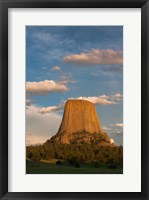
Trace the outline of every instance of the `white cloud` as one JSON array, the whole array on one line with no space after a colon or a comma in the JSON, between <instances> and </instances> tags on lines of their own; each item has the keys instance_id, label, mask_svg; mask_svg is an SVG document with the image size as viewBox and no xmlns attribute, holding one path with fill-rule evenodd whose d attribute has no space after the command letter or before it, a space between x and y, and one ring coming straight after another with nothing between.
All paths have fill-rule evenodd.
<instances>
[{"instance_id":1,"label":"white cloud","mask_svg":"<svg viewBox=\"0 0 149 200\"><path fill-rule=\"evenodd\" d=\"M29 133L27 133L26 136L26 144L27 146L30 145L42 144L48 139L50 138L48 138L43 136L39 136Z\"/></svg>"},{"instance_id":2,"label":"white cloud","mask_svg":"<svg viewBox=\"0 0 149 200\"><path fill-rule=\"evenodd\" d=\"M122 94L116 93L118 94L107 96L108 95L93 96L85 97L69 98L70 99L79 99L86 100L98 105L110 105L117 104L118 101L122 101L123 98L121 97L117 98L117 96L123 96Z\"/></svg>"},{"instance_id":3,"label":"white cloud","mask_svg":"<svg viewBox=\"0 0 149 200\"><path fill-rule=\"evenodd\" d=\"M104 126L101 128L105 131L107 131L111 130L111 128Z\"/></svg>"},{"instance_id":4,"label":"white cloud","mask_svg":"<svg viewBox=\"0 0 149 200\"><path fill-rule=\"evenodd\" d=\"M53 35L49 33L39 32L34 32L36 33L32 34L32 37L37 40L43 42L47 43L48 45L48 43L51 44L52 42L52 44L56 42L57 42L58 38L58 36L57 35Z\"/></svg>"},{"instance_id":5,"label":"white cloud","mask_svg":"<svg viewBox=\"0 0 149 200\"><path fill-rule=\"evenodd\" d=\"M122 100L122 97L121 99L119 98L115 98L115 96L117 96L118 92L116 95L106 96L108 95L102 95L95 97L91 96L89 97L82 97L72 98L68 98L68 100L70 99L74 100L72 99L77 99L86 100L91 102L97 105L110 105L117 104L118 101ZM37 109L38 108L38 113L43 114L49 113L53 112L62 111L67 100L63 100L60 102L62 102L61 104L52 106L44 107L38 107L33 106L32 105L32 109L34 109L34 107ZM110 128L105 126L102 128L105 130L110 130ZM121 124L112 124L112 126L121 126ZM64 81L60 82L63 83L63 84L68 81ZM111 99L115 99L115 101L111 101ZM119 95L120 97L120 94Z\"/></svg>"},{"instance_id":6,"label":"white cloud","mask_svg":"<svg viewBox=\"0 0 149 200\"><path fill-rule=\"evenodd\" d=\"M115 101L122 101L123 99L123 95L119 93L114 94L116 95L111 96L111 99Z\"/></svg>"},{"instance_id":7,"label":"white cloud","mask_svg":"<svg viewBox=\"0 0 149 200\"><path fill-rule=\"evenodd\" d=\"M58 66L54 66L54 68L53 66L51 70L54 71L60 71L62 69Z\"/></svg>"},{"instance_id":8,"label":"white cloud","mask_svg":"<svg viewBox=\"0 0 149 200\"><path fill-rule=\"evenodd\" d=\"M43 80L45 81L33 82L26 82L26 89L28 96L31 95L43 95L53 92L64 92L68 90L67 85L66 87L66 82L56 82L52 80Z\"/></svg>"},{"instance_id":9,"label":"white cloud","mask_svg":"<svg viewBox=\"0 0 149 200\"><path fill-rule=\"evenodd\" d=\"M117 127L123 127L123 123L118 123L114 125Z\"/></svg>"},{"instance_id":10,"label":"white cloud","mask_svg":"<svg viewBox=\"0 0 149 200\"><path fill-rule=\"evenodd\" d=\"M116 104L116 102L108 100L111 96L101 95L102 96L94 97L84 97L70 98L67 99L79 99L86 100L98 105L109 105ZM40 109L39 108L39 113L44 114L52 112L60 111L63 110L64 106L64 105L66 102L66 100L61 101L64 103L59 105L54 106L44 107ZM104 127L103 128L103 129L108 130L110 130L110 128Z\"/></svg>"},{"instance_id":11,"label":"white cloud","mask_svg":"<svg viewBox=\"0 0 149 200\"><path fill-rule=\"evenodd\" d=\"M123 127L123 123L118 123L114 124L111 124L111 126L116 126L114 127L122 128Z\"/></svg>"},{"instance_id":12,"label":"white cloud","mask_svg":"<svg viewBox=\"0 0 149 200\"><path fill-rule=\"evenodd\" d=\"M115 143L114 139L110 139L110 143L113 144Z\"/></svg>"},{"instance_id":13,"label":"white cloud","mask_svg":"<svg viewBox=\"0 0 149 200\"><path fill-rule=\"evenodd\" d=\"M56 134L60 125L62 118L62 116L58 113L53 113L55 112L48 113L45 115L43 115L39 112L41 108L34 105L32 105L26 109L26 134L27 132L26 142L32 144L43 142L45 140Z\"/></svg>"},{"instance_id":14,"label":"white cloud","mask_svg":"<svg viewBox=\"0 0 149 200\"><path fill-rule=\"evenodd\" d=\"M74 54L68 55L64 57L64 61L67 62L79 64L122 64L123 62L123 51L118 51L110 49L103 50L101 49L92 49L92 50L88 52L84 52L79 54Z\"/></svg>"},{"instance_id":15,"label":"white cloud","mask_svg":"<svg viewBox=\"0 0 149 200\"><path fill-rule=\"evenodd\" d=\"M64 105L60 105L56 106L42 107L39 111L39 113L43 114L52 112L61 111L63 109Z\"/></svg>"},{"instance_id":16,"label":"white cloud","mask_svg":"<svg viewBox=\"0 0 149 200\"><path fill-rule=\"evenodd\" d=\"M95 104L102 105L106 105L117 104L115 102L107 100L107 99L100 98L100 96L96 97L85 97L71 98L68 99L80 99L89 101Z\"/></svg>"}]
</instances>

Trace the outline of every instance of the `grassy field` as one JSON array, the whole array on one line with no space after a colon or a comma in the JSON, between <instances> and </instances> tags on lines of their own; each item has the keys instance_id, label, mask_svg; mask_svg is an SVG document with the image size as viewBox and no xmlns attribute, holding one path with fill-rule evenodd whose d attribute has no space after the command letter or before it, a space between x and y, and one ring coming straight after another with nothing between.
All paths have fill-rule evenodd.
<instances>
[{"instance_id":1,"label":"grassy field","mask_svg":"<svg viewBox=\"0 0 149 200\"><path fill-rule=\"evenodd\" d=\"M71 164L66 161L61 161L61 163L60 165L56 164L57 160L53 160L55 159L48 161L43 160L39 162L37 162L29 160L26 161L26 174L123 174L123 166L105 164L101 164L96 166L94 163L87 163L79 164L79 168L77 165L77 167Z\"/></svg>"}]
</instances>

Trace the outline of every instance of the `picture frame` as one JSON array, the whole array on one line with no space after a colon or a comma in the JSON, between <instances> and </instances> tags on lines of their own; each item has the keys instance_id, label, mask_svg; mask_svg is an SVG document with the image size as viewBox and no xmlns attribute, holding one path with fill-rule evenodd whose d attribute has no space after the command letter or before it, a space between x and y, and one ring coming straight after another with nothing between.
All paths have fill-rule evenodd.
<instances>
[{"instance_id":1,"label":"picture frame","mask_svg":"<svg viewBox=\"0 0 149 200\"><path fill-rule=\"evenodd\" d=\"M88 199L113 199L111 198L126 199L135 198L136 200L143 199L149 199L148 185L149 177L148 169L149 165L148 130L148 117L149 109L148 104L149 96L148 87L149 83L148 79L149 75L148 64L149 64L148 60L149 36L148 38L149 18L149 4L148 0L84 0L71 0L67 1L61 0L43 0L0 0L0 14L1 12L0 25L1 50L0 67L1 65L0 72L1 77L0 79L1 83L0 84L1 87L0 92L0 123L1 121L0 128L1 128L0 135L0 195L1 199L31 199L35 198L40 199ZM141 192L106 192L108 193L100 192L57 192L37 192L8 192L8 149L9 148L8 141L9 121L8 110L10 109L8 105L9 94L8 93L9 81L8 72L9 74L8 61L8 9L11 8L141 8L141 134L142 132L141 141Z\"/></svg>"}]
</instances>

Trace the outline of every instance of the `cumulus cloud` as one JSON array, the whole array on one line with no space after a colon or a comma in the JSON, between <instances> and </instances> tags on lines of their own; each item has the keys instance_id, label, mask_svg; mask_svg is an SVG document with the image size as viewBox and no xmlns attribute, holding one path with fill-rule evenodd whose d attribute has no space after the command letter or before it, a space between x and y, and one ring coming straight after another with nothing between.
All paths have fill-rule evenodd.
<instances>
[{"instance_id":1,"label":"cumulus cloud","mask_svg":"<svg viewBox=\"0 0 149 200\"><path fill-rule=\"evenodd\" d=\"M34 105L32 105L26 109L26 143L29 144L34 144L46 141L48 139L52 136L56 134L60 125L62 118L62 117L59 113L53 112L45 114L47 115L43 115L39 112L40 110L42 108Z\"/></svg>"},{"instance_id":2,"label":"cumulus cloud","mask_svg":"<svg viewBox=\"0 0 149 200\"><path fill-rule=\"evenodd\" d=\"M31 133L26 133L26 144L27 146L30 145L42 144L48 139L50 139L48 137L40 136L35 135Z\"/></svg>"},{"instance_id":3,"label":"cumulus cloud","mask_svg":"<svg viewBox=\"0 0 149 200\"><path fill-rule=\"evenodd\" d=\"M114 94L116 95L111 96L111 99L115 101L122 101L123 99L123 95L119 93Z\"/></svg>"},{"instance_id":4,"label":"cumulus cloud","mask_svg":"<svg viewBox=\"0 0 149 200\"><path fill-rule=\"evenodd\" d=\"M39 113L44 114L48 113L53 112L61 111L63 109L64 105L60 105L56 106L42 107L39 111Z\"/></svg>"},{"instance_id":5,"label":"cumulus cloud","mask_svg":"<svg viewBox=\"0 0 149 200\"><path fill-rule=\"evenodd\" d=\"M99 96L98 97L94 96L95 97L79 97L76 99L81 99L89 101L95 104L104 105L106 105L117 104L113 101L112 101L102 98Z\"/></svg>"},{"instance_id":6,"label":"cumulus cloud","mask_svg":"<svg viewBox=\"0 0 149 200\"><path fill-rule=\"evenodd\" d=\"M123 99L121 98L115 98L116 95L117 97L118 92L117 94L108 96L106 95L97 96L83 97L72 98L68 98L68 100L73 99L71 100L75 99L86 100L98 105L110 105L117 104L119 100L120 101ZM38 107L38 113L43 114L54 112L57 112L62 111L67 100L63 100L62 99L61 104L52 106L44 107ZM104 126L103 129L106 130L110 130L111 128ZM111 99L115 99L115 101L111 101ZM121 93L119 96L121 95L122 97ZM112 126L114 126L113 123ZM37 110L37 107L36 108Z\"/></svg>"},{"instance_id":7,"label":"cumulus cloud","mask_svg":"<svg viewBox=\"0 0 149 200\"><path fill-rule=\"evenodd\" d=\"M101 128L105 131L107 131L111 130L111 128L104 126Z\"/></svg>"},{"instance_id":8,"label":"cumulus cloud","mask_svg":"<svg viewBox=\"0 0 149 200\"><path fill-rule=\"evenodd\" d=\"M123 127L123 123L118 123L114 125L117 127Z\"/></svg>"},{"instance_id":9,"label":"cumulus cloud","mask_svg":"<svg viewBox=\"0 0 149 200\"><path fill-rule=\"evenodd\" d=\"M111 124L111 126L116 126L114 127L122 128L123 127L123 123L114 123L116 124Z\"/></svg>"},{"instance_id":10,"label":"cumulus cloud","mask_svg":"<svg viewBox=\"0 0 149 200\"><path fill-rule=\"evenodd\" d=\"M78 54L73 54L67 55L64 57L64 61L66 62L80 64L122 64L123 62L123 51L118 51L110 49L103 50L101 49L92 49L91 51Z\"/></svg>"},{"instance_id":11,"label":"cumulus cloud","mask_svg":"<svg viewBox=\"0 0 149 200\"><path fill-rule=\"evenodd\" d=\"M68 90L67 85L66 87L66 82L56 82L52 80L43 80L45 81L33 82L26 82L26 88L27 94L28 96L35 95L43 95L53 92L64 92Z\"/></svg>"},{"instance_id":12,"label":"cumulus cloud","mask_svg":"<svg viewBox=\"0 0 149 200\"><path fill-rule=\"evenodd\" d=\"M120 95L121 96L123 95L118 93L117 94L108 96L107 95L95 96L84 97L70 98L68 99L79 99L86 100L98 105L110 105L117 104L119 100L120 102L122 99L123 98L118 98L116 97Z\"/></svg>"},{"instance_id":13,"label":"cumulus cloud","mask_svg":"<svg viewBox=\"0 0 149 200\"><path fill-rule=\"evenodd\" d=\"M60 71L62 69L58 66L54 66L54 68L53 66L51 70L54 71Z\"/></svg>"}]
</instances>

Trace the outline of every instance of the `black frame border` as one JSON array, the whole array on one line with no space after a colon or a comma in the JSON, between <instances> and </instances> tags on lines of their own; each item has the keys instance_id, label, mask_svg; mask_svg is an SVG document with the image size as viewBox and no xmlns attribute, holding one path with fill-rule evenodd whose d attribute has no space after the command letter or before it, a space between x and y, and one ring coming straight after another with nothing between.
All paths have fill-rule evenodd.
<instances>
[{"instance_id":1,"label":"black frame border","mask_svg":"<svg viewBox=\"0 0 149 200\"><path fill-rule=\"evenodd\" d=\"M104 200L113 199L118 199L129 200L133 198L137 200L145 200L149 199L149 189L148 191L149 174L148 170L149 166L149 149L148 145L149 139L148 133L149 129L149 124L148 126L149 118L149 71L148 67L149 63L148 55L149 41L149 0L0 0L0 198L3 199L22 199L20 200L28 199L28 200L37 198L38 199L59 199L63 200L67 198L72 200L79 199L85 200L86 199L106 199ZM89 193L83 192L57 192L59 193L51 192L8 192L8 96L8 39L8 8L141 8L141 128L141 134L142 132L141 141L141 192L106 192L108 193L100 192L87 192Z\"/></svg>"}]
</instances>

